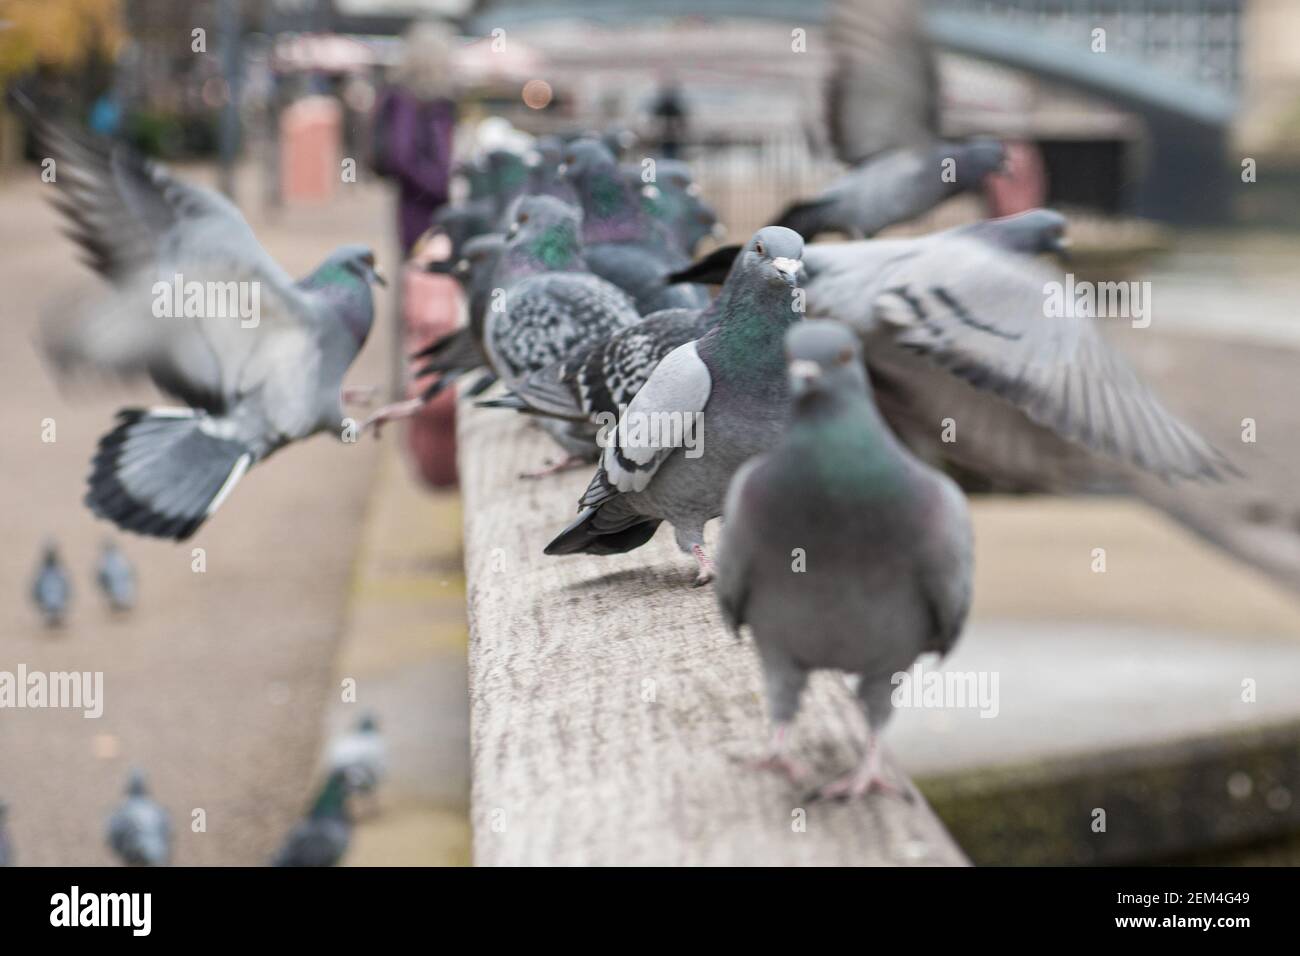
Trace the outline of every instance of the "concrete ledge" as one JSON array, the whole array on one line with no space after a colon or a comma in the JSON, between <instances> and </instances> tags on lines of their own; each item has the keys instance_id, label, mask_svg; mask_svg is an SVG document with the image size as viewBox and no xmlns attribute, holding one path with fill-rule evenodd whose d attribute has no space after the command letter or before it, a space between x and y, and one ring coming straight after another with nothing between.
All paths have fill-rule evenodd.
<instances>
[{"instance_id":1,"label":"concrete ledge","mask_svg":"<svg viewBox=\"0 0 1300 956\"><path fill-rule=\"evenodd\" d=\"M666 526L649 546L625 556L547 558L541 548L569 517L590 474L581 471L529 482L517 476L557 454L551 440L521 417L461 404L459 431L470 629L471 811L476 865L964 865L966 858L919 795L914 803L876 796L849 805L809 803L783 779L745 766L767 741L758 666L751 648L725 633L710 589L689 589L694 564L676 551ZM826 673L812 680L793 744L826 777L849 766L863 743L862 724L841 681Z\"/></svg>"}]
</instances>

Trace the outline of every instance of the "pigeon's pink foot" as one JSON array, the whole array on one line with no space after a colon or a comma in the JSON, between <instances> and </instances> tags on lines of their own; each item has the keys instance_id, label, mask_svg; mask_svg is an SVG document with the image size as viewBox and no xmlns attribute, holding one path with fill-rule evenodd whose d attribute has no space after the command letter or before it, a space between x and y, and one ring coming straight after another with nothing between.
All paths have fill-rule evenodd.
<instances>
[{"instance_id":1,"label":"pigeon's pink foot","mask_svg":"<svg viewBox=\"0 0 1300 956\"><path fill-rule=\"evenodd\" d=\"M803 785L811 775L810 769L803 763L787 754L786 745L786 738L789 728L789 724L777 724L774 729L772 738L767 755L752 762L753 769L778 772L797 785Z\"/></svg>"},{"instance_id":2,"label":"pigeon's pink foot","mask_svg":"<svg viewBox=\"0 0 1300 956\"><path fill-rule=\"evenodd\" d=\"M531 471L521 472L519 478L527 480L533 480L564 472L589 464L587 460L577 455L570 455L556 462L549 463L542 469Z\"/></svg>"},{"instance_id":3,"label":"pigeon's pink foot","mask_svg":"<svg viewBox=\"0 0 1300 956\"><path fill-rule=\"evenodd\" d=\"M381 429L384 424L413 416L425 404L421 398L415 398L383 406L370 415L362 424L360 430L363 434L367 429L373 426L377 439L380 435Z\"/></svg>"},{"instance_id":4,"label":"pigeon's pink foot","mask_svg":"<svg viewBox=\"0 0 1300 956\"><path fill-rule=\"evenodd\" d=\"M713 580L715 572L715 568L713 563L706 553L702 545L692 545L691 551L699 566L699 572L693 582L691 587L700 587L707 584Z\"/></svg>"},{"instance_id":5,"label":"pigeon's pink foot","mask_svg":"<svg viewBox=\"0 0 1300 956\"><path fill-rule=\"evenodd\" d=\"M372 385L353 385L343 387L341 391L341 399L344 404L371 405L379 391L379 387Z\"/></svg>"},{"instance_id":6,"label":"pigeon's pink foot","mask_svg":"<svg viewBox=\"0 0 1300 956\"><path fill-rule=\"evenodd\" d=\"M913 798L910 790L889 779L884 770L878 745L873 734L869 739L867 752L858 766L852 771L825 784L814 791L813 798L827 800L852 800L874 792L912 802Z\"/></svg>"}]
</instances>

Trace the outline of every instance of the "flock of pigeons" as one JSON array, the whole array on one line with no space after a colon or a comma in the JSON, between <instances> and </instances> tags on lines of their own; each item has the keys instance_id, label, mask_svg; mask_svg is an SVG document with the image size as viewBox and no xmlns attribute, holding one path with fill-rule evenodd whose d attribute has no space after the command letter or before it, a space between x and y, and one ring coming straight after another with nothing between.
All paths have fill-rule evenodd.
<instances>
[{"instance_id":1,"label":"flock of pigeons","mask_svg":"<svg viewBox=\"0 0 1300 956\"><path fill-rule=\"evenodd\" d=\"M434 376L420 398L376 410L368 427L408 414L453 381L478 373L469 391L487 405L529 414L554 438L563 458L532 477L591 461L596 467L573 520L546 546L546 554L616 554L640 548L665 521L697 566L696 584L714 581L724 616L733 627L750 626L762 661L775 733L768 763L801 780L806 773L783 744L810 669L834 668L858 677L857 694L873 732L861 766L821 790L828 797L887 788L874 738L889 717L890 678L923 652L950 649L971 604L971 530L963 494L949 474L977 474L991 487L1064 490L1120 487L1137 470L1173 479L1221 478L1235 470L1218 452L1163 408L1084 314L1046 317L1043 287L1060 273L1042 258L1064 245L1064 218L1044 209L907 240L867 238L995 175L1005 157L995 141L936 142L872 156L811 200L797 202L741 246L722 247L692 265L695 247L717 227L685 164L664 160L623 166L608 143L590 138L540 138L527 156L497 150L468 165L469 199L441 210L412 257L434 271L453 271L467 293L468 324L415 356L418 377ZM34 127L57 166L57 205L90 264L106 282L100 296L47 322L46 349L56 368L146 376L180 406L123 410L95 456L86 502L95 513L137 533L184 540L220 507L249 468L279 449L319 432L342 433L343 378L373 322L372 283L381 280L369 248L346 246L296 282L262 249L234 205L119 147L91 141L33 116ZM262 312L255 328L217 314L160 320L150 307L152 286L179 273L189 281L258 283ZM703 421L701 454L672 441L647 441L637 423L665 415ZM717 561L705 551L704 524L726 517ZM327 820L337 799L328 782L318 801ZM808 244L827 231L849 236L846 242ZM956 423L956 441L940 439L944 420Z\"/></svg>"},{"instance_id":2,"label":"flock of pigeons","mask_svg":"<svg viewBox=\"0 0 1300 956\"><path fill-rule=\"evenodd\" d=\"M326 777L304 817L292 829L270 862L272 866L334 866L348 850L352 833L352 804L365 800L373 806L373 798L388 769L387 746L374 715L365 714L353 730L336 738L328 748ZM144 773L136 768L129 773L125 799L113 810L106 823L105 838L111 853L126 866L165 866L171 863L174 841L171 814L151 795ZM15 853L7 826L7 806L0 800L0 866L14 865Z\"/></svg>"},{"instance_id":3,"label":"flock of pigeons","mask_svg":"<svg viewBox=\"0 0 1300 956\"><path fill-rule=\"evenodd\" d=\"M53 541L46 543L32 587L31 596L46 626L52 629L61 627L69 611L73 593L70 574L60 558L57 546ZM113 540L107 539L103 544L95 570L96 584L113 614L124 614L132 610L136 604L137 587L135 570L129 560Z\"/></svg>"}]
</instances>

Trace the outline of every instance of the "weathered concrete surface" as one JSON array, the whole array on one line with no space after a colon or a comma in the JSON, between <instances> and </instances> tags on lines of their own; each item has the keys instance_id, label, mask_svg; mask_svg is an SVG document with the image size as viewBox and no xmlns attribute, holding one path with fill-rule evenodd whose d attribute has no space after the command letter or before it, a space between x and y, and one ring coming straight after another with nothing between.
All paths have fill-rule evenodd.
<instances>
[{"instance_id":1,"label":"weathered concrete surface","mask_svg":"<svg viewBox=\"0 0 1300 956\"><path fill-rule=\"evenodd\" d=\"M589 476L585 471L529 482L517 477L556 452L547 436L518 417L461 405L460 432L470 627L473 858L477 864L872 864L887 865L962 864L965 858L924 803L876 796L847 805L812 803L782 778L746 766L767 742L758 667L751 647L725 634L710 588L690 589L694 563L677 552L665 527L653 543L628 556L546 558L541 549L567 519ZM810 686L793 743L827 777L850 766L863 742L863 725L841 681L823 673Z\"/></svg>"}]
</instances>

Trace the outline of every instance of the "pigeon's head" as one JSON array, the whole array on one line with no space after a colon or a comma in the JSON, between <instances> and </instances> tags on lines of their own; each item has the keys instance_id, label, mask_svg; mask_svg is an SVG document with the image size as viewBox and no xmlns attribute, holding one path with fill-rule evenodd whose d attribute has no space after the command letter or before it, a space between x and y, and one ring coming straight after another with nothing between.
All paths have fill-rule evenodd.
<instances>
[{"instance_id":1,"label":"pigeon's head","mask_svg":"<svg viewBox=\"0 0 1300 956\"><path fill-rule=\"evenodd\" d=\"M144 796L148 794L147 780L143 771L138 768L132 768L129 773L126 792L129 796L136 797Z\"/></svg>"},{"instance_id":2,"label":"pigeon's head","mask_svg":"<svg viewBox=\"0 0 1300 956\"><path fill-rule=\"evenodd\" d=\"M1005 221L1012 230L1017 249L1023 249L1028 254L1053 253L1067 259L1071 242L1067 234L1068 222L1065 216L1054 210L1037 208L1009 217Z\"/></svg>"},{"instance_id":3,"label":"pigeon's head","mask_svg":"<svg viewBox=\"0 0 1300 956\"><path fill-rule=\"evenodd\" d=\"M796 323L786 333L785 341L791 389L796 398L815 394L840 392L844 390L865 391L866 381L858 338L848 326L833 320L812 319Z\"/></svg>"},{"instance_id":4,"label":"pigeon's head","mask_svg":"<svg viewBox=\"0 0 1300 956\"><path fill-rule=\"evenodd\" d=\"M526 160L531 167L540 168L553 173L557 171L559 166L563 160L564 144L557 136L543 136L536 140L530 153L526 156Z\"/></svg>"},{"instance_id":5,"label":"pigeon's head","mask_svg":"<svg viewBox=\"0 0 1300 956\"><path fill-rule=\"evenodd\" d=\"M487 234L475 237L466 242L461 255L450 272L464 289L472 290L484 287L490 281L501 256L505 238L499 234Z\"/></svg>"},{"instance_id":6,"label":"pigeon's head","mask_svg":"<svg viewBox=\"0 0 1300 956\"><path fill-rule=\"evenodd\" d=\"M376 263L375 254L370 247L357 244L350 244L339 247L327 259L318 272L325 273L331 276L354 276L360 278L368 285L387 285L386 280Z\"/></svg>"},{"instance_id":7,"label":"pigeon's head","mask_svg":"<svg viewBox=\"0 0 1300 956\"><path fill-rule=\"evenodd\" d=\"M528 175L528 166L522 154L506 149L494 149L486 156L486 164L493 188L499 193L509 192L523 185Z\"/></svg>"},{"instance_id":8,"label":"pigeon's head","mask_svg":"<svg viewBox=\"0 0 1300 956\"><path fill-rule=\"evenodd\" d=\"M767 226L755 233L741 254L739 266L748 273L758 275L770 283L792 288L798 284L802 261L804 242L798 232L779 226Z\"/></svg>"},{"instance_id":9,"label":"pigeon's head","mask_svg":"<svg viewBox=\"0 0 1300 956\"><path fill-rule=\"evenodd\" d=\"M637 145L639 138L635 131L625 126L613 125L606 130L600 137L600 141L614 157L622 157Z\"/></svg>"},{"instance_id":10,"label":"pigeon's head","mask_svg":"<svg viewBox=\"0 0 1300 956\"><path fill-rule=\"evenodd\" d=\"M506 243L516 266L529 264L547 271L558 271L573 267L581 257L581 211L576 207L557 198L544 195L522 196L515 205Z\"/></svg>"},{"instance_id":11,"label":"pigeon's head","mask_svg":"<svg viewBox=\"0 0 1300 956\"><path fill-rule=\"evenodd\" d=\"M1007 160L1006 150L1003 143L995 139L983 137L977 137L960 144L953 150L951 155L955 162L954 171L956 182L964 188L976 188L988 175L1004 170Z\"/></svg>"},{"instance_id":12,"label":"pigeon's head","mask_svg":"<svg viewBox=\"0 0 1300 956\"><path fill-rule=\"evenodd\" d=\"M592 182L594 178L617 177L619 172L616 159L609 149L596 139L583 138L574 141L564 150L561 164L559 168L561 176L577 186Z\"/></svg>"},{"instance_id":13,"label":"pigeon's head","mask_svg":"<svg viewBox=\"0 0 1300 956\"><path fill-rule=\"evenodd\" d=\"M42 556L43 563L47 566L57 565L59 562L59 557L57 544L51 539L46 539L43 545Z\"/></svg>"},{"instance_id":14,"label":"pigeon's head","mask_svg":"<svg viewBox=\"0 0 1300 956\"><path fill-rule=\"evenodd\" d=\"M377 732L379 728L378 719L374 713L368 711L361 716L357 725L358 730L365 733L372 733Z\"/></svg>"}]
</instances>

